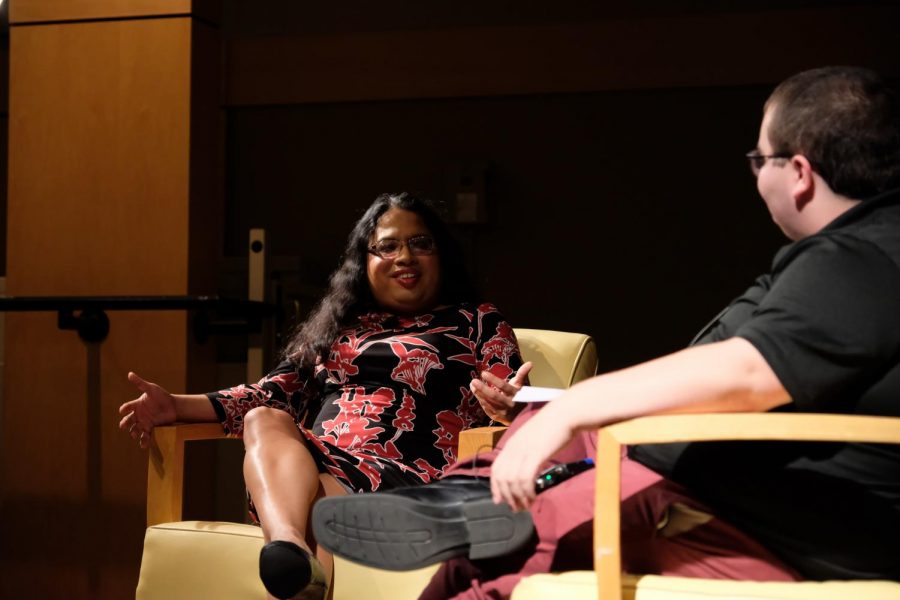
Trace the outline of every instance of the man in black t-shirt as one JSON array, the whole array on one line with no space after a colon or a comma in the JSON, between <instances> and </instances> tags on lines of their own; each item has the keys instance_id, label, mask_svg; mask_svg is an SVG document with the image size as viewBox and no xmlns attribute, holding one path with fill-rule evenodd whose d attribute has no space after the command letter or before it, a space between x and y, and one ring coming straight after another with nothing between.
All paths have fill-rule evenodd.
<instances>
[{"instance_id":1,"label":"man in black t-shirt","mask_svg":"<svg viewBox=\"0 0 900 600\"><path fill-rule=\"evenodd\" d=\"M561 550L591 518L593 473L581 474L536 497L534 478L549 460L591 455L592 433L582 433L613 422L649 414L784 411L900 416L900 107L896 96L877 75L864 69L835 67L805 71L781 83L766 102L757 147L747 155L760 193L774 221L792 242L776 254L771 269L701 332L696 343L682 351L577 384L539 411L526 411L505 436L499 454L486 457L489 467L462 464L449 474L490 475L490 496L514 509L530 508L540 543L503 560L486 564L455 557L433 581L425 597L506 596L522 575L557 568L573 555ZM855 444L718 443L633 447L623 462L623 563L626 570L745 579L900 578L900 451L896 446ZM324 523L345 525L379 500L374 496L328 500L319 513L315 532L325 546L372 565L404 567L388 557L356 556ZM397 502L409 500L409 515L439 505L450 511L454 496L448 481L411 499L396 490ZM516 386L485 376L472 387L481 400L497 404L511 401ZM405 531L403 522L387 519L379 525L383 534ZM688 516L675 531L663 520L678 512ZM343 516L335 518L331 506L341 506ZM444 559L451 551L444 547L434 553ZM590 552L586 550L582 566L590 567ZM479 495L468 490L468 506Z\"/></svg>"}]
</instances>

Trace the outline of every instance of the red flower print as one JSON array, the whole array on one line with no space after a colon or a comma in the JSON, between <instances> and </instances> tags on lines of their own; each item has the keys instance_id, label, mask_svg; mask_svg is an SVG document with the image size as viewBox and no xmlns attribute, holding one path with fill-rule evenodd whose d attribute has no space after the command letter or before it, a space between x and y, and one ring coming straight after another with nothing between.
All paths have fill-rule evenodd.
<instances>
[{"instance_id":1,"label":"red flower print","mask_svg":"<svg viewBox=\"0 0 900 600\"><path fill-rule=\"evenodd\" d=\"M437 412L436 419L439 427L433 431L437 439L434 446L441 451L447 465L455 461L459 435L464 424L458 413L448 410Z\"/></svg>"},{"instance_id":2,"label":"red flower print","mask_svg":"<svg viewBox=\"0 0 900 600\"><path fill-rule=\"evenodd\" d=\"M428 371L432 369L443 369L444 367L436 353L418 348L409 351L402 343L392 342L390 346L395 355L400 359L400 363L392 370L391 377L394 381L406 383L410 388L419 393L425 393L425 382Z\"/></svg>"},{"instance_id":3,"label":"red flower print","mask_svg":"<svg viewBox=\"0 0 900 600\"><path fill-rule=\"evenodd\" d=\"M359 329L369 331L383 331L383 322L387 319L388 315L384 313L373 312L362 315L359 318Z\"/></svg>"},{"instance_id":4,"label":"red flower print","mask_svg":"<svg viewBox=\"0 0 900 600\"><path fill-rule=\"evenodd\" d=\"M395 419L392 421L392 425L399 430L406 431L413 431L413 422L415 418L415 397L411 396L404 388L401 406L397 411Z\"/></svg>"},{"instance_id":5,"label":"red flower print","mask_svg":"<svg viewBox=\"0 0 900 600\"><path fill-rule=\"evenodd\" d=\"M471 339L472 333L471 327L468 332L469 337L464 337L452 335L448 335L447 337L457 342L467 349L469 352L449 356L448 359L466 364L474 367L476 364L476 359L475 355L476 351L476 342Z\"/></svg>"},{"instance_id":6,"label":"red flower print","mask_svg":"<svg viewBox=\"0 0 900 600\"><path fill-rule=\"evenodd\" d=\"M454 331L456 327L438 327L413 335L399 335L392 337L393 341L415 346L424 347L436 352L439 350L436 347L424 340L423 337L443 333L450 331Z\"/></svg>"},{"instance_id":7,"label":"red flower print","mask_svg":"<svg viewBox=\"0 0 900 600\"><path fill-rule=\"evenodd\" d=\"M352 362L361 354L361 350L352 343L343 342L339 342L332 345L329 356L324 365L324 367L328 370L330 378L337 383L345 383L349 376L358 374L358 368Z\"/></svg>"},{"instance_id":8,"label":"red flower print","mask_svg":"<svg viewBox=\"0 0 900 600\"><path fill-rule=\"evenodd\" d=\"M498 312L498 309L493 304L489 303L482 303L477 309L479 320L486 315Z\"/></svg>"},{"instance_id":9,"label":"red flower print","mask_svg":"<svg viewBox=\"0 0 900 600\"><path fill-rule=\"evenodd\" d=\"M245 413L258 405L286 411L298 421L301 414L307 414L309 430L297 424L322 472L331 474L353 491L373 491L395 486L430 482L438 478L455 462L461 429L486 423L488 418L468 384L484 370L507 380L522 361L517 354L513 331L492 303L479 305L465 304L419 316L404 316L376 311L355 318L351 326L343 328L316 362L313 377L298 377L296 365L286 360L260 382L210 394L228 434L241 435Z\"/></svg>"},{"instance_id":10,"label":"red flower print","mask_svg":"<svg viewBox=\"0 0 900 600\"><path fill-rule=\"evenodd\" d=\"M421 470L421 473L417 473L423 481L425 483L432 481L440 476L443 472L436 469L421 457L413 461L413 464Z\"/></svg>"},{"instance_id":11,"label":"red flower print","mask_svg":"<svg viewBox=\"0 0 900 600\"><path fill-rule=\"evenodd\" d=\"M356 467L361 472L369 479L371 486L371 491L377 491L381 483L381 472L366 460L360 459Z\"/></svg>"},{"instance_id":12,"label":"red flower print","mask_svg":"<svg viewBox=\"0 0 900 600\"><path fill-rule=\"evenodd\" d=\"M395 400L394 391L390 388L383 387L370 394L365 394L365 388L358 386L349 390L345 390L341 397L334 402L339 406L340 411L335 418L322 423L324 437L338 447L349 450L366 447L384 431L383 427L377 426L380 416L384 411L385 407L390 406Z\"/></svg>"},{"instance_id":13,"label":"red flower print","mask_svg":"<svg viewBox=\"0 0 900 600\"><path fill-rule=\"evenodd\" d=\"M398 325L400 329L407 329L425 327L434 319L434 315L430 314L423 315L419 315L412 318L400 317L398 319Z\"/></svg>"},{"instance_id":14,"label":"red flower print","mask_svg":"<svg viewBox=\"0 0 900 600\"><path fill-rule=\"evenodd\" d=\"M219 392L225 398L237 401L248 399L255 399L255 396L265 392L260 384L241 384L241 385Z\"/></svg>"},{"instance_id":15,"label":"red flower print","mask_svg":"<svg viewBox=\"0 0 900 600\"><path fill-rule=\"evenodd\" d=\"M306 381L302 379L296 371L271 376L268 381L276 385L289 397L295 392L303 389L306 385Z\"/></svg>"},{"instance_id":16,"label":"red flower print","mask_svg":"<svg viewBox=\"0 0 900 600\"><path fill-rule=\"evenodd\" d=\"M497 334L483 344L482 349L483 360L485 363L494 361L498 361L508 365L509 358L517 353L517 347L512 329L507 322L501 322L497 327Z\"/></svg>"},{"instance_id":17,"label":"red flower print","mask_svg":"<svg viewBox=\"0 0 900 600\"><path fill-rule=\"evenodd\" d=\"M461 429L463 429L482 424L487 421L487 416L477 399L468 387L460 387L460 402L458 406L457 411L462 423Z\"/></svg>"},{"instance_id":18,"label":"red flower print","mask_svg":"<svg viewBox=\"0 0 900 600\"><path fill-rule=\"evenodd\" d=\"M514 372L512 368L507 365L503 363L494 363L482 369L487 371L499 378L504 379L509 379Z\"/></svg>"},{"instance_id":19,"label":"red flower print","mask_svg":"<svg viewBox=\"0 0 900 600\"><path fill-rule=\"evenodd\" d=\"M329 377L334 383L344 383L348 382L348 376L357 375L360 369L353 363L361 353L378 340L362 343L379 331L368 331L360 336L348 332L341 336L331 347L328 359L325 361L324 368L328 371Z\"/></svg>"}]
</instances>

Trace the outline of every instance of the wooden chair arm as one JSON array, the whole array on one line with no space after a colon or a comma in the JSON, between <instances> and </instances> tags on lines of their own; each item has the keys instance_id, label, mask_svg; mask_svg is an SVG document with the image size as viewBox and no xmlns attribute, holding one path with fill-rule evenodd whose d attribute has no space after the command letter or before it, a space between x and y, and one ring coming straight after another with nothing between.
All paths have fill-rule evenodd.
<instances>
[{"instance_id":1,"label":"wooden chair arm","mask_svg":"<svg viewBox=\"0 0 900 600\"><path fill-rule=\"evenodd\" d=\"M182 520L185 442L194 440L217 439L227 437L219 423L192 423L155 427L151 436L147 491L147 526Z\"/></svg>"},{"instance_id":2,"label":"wooden chair arm","mask_svg":"<svg viewBox=\"0 0 900 600\"><path fill-rule=\"evenodd\" d=\"M620 544L620 471L621 449L623 445L699 441L750 440L778 440L877 443L900 443L900 418L822 414L756 413L736 414L705 414L644 417L623 422L598 430L597 476L594 531L594 557L599 596L604 600L622 600Z\"/></svg>"},{"instance_id":3,"label":"wooden chair arm","mask_svg":"<svg viewBox=\"0 0 900 600\"><path fill-rule=\"evenodd\" d=\"M504 426L486 426L467 429L460 432L457 456L457 460L462 460L470 458L478 454L482 454L493 449L508 427Z\"/></svg>"}]
</instances>

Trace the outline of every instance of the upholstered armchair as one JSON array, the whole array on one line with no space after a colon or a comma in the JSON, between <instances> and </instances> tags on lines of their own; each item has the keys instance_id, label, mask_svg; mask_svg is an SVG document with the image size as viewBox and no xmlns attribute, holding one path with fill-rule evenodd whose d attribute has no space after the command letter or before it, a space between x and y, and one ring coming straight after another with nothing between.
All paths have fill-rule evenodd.
<instances>
[{"instance_id":1,"label":"upholstered armchair","mask_svg":"<svg viewBox=\"0 0 900 600\"><path fill-rule=\"evenodd\" d=\"M885 581L841 581L789 583L749 582L622 574L619 541L620 474L619 467L622 445L692 441L749 440L780 440L888 443L900 444L900 418L872 417L816 414L767 413L763 414L712 414L645 417L624 422L598 430L597 483L594 540L594 570L530 576L521 581L513 593L512 600L533 600L564 597L568 600L710 600L718 599L763 600L844 600L850 598L873 600L900 600L900 583Z\"/></svg>"},{"instance_id":2,"label":"upholstered armchair","mask_svg":"<svg viewBox=\"0 0 900 600\"><path fill-rule=\"evenodd\" d=\"M185 447L189 442L224 437L221 426L214 424L182 424L155 428L148 474L147 528L139 582L136 594L137 600L193 600L199 598L263 599L267 596L258 576L258 557L263 541L260 529L251 525L213 521L182 521L184 501ZM534 386L564 388L597 372L597 347L590 337L582 334L530 329L515 329L523 356L534 363L529 382ZM332 591L334 599L399 600L417 597L437 567L399 573L365 567L336 558ZM494 445L504 428L479 428L462 432L459 451L461 456Z\"/></svg>"}]
</instances>

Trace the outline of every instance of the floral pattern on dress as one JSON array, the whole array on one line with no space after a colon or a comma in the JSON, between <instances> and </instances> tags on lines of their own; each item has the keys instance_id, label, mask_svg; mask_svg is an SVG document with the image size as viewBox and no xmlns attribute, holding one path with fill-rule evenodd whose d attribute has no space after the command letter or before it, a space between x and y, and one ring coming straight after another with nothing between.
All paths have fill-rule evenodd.
<instances>
[{"instance_id":1,"label":"floral pattern on dress","mask_svg":"<svg viewBox=\"0 0 900 600\"><path fill-rule=\"evenodd\" d=\"M316 370L319 386L301 380L292 364L286 361L259 382L209 394L228 434L241 435L245 413L259 405L286 410L294 418L322 472L330 473L352 491L370 491L433 481L455 460L460 430L490 422L468 385L484 370L508 379L522 364L514 332L493 304L466 304L439 308L422 315L399 317L385 312L365 313L351 326L339 332L325 361ZM308 428L299 425L307 410L313 414L302 422L312 425Z\"/></svg>"}]
</instances>

